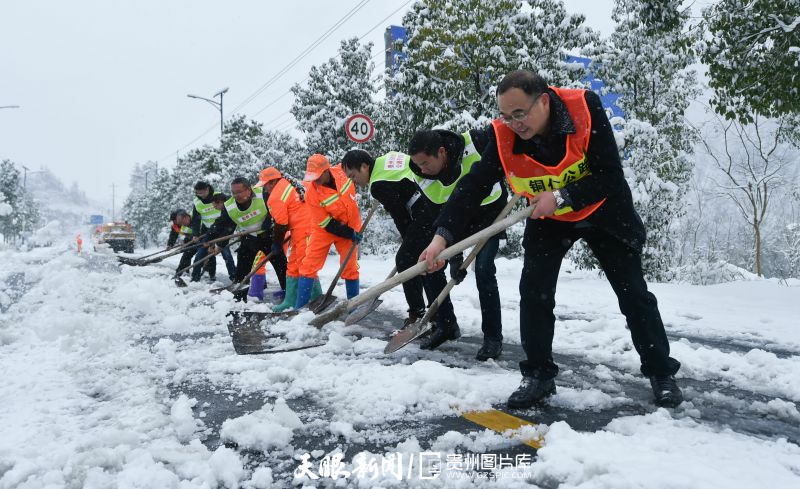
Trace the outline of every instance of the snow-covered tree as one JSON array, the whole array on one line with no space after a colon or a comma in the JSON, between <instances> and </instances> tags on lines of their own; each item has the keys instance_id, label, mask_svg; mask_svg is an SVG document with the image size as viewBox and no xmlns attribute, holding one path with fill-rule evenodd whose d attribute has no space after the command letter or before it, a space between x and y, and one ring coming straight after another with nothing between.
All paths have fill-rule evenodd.
<instances>
[{"instance_id":1,"label":"snow-covered tree","mask_svg":"<svg viewBox=\"0 0 800 489\"><path fill-rule=\"evenodd\" d=\"M360 44L356 37L341 42L338 56L330 59L318 67L311 67L307 86L294 85L291 90L296 97L290 111L298 122L298 127L303 131L308 152L325 154L333 160L339 160L354 144L346 137L344 125L347 117L356 113L363 113L373 118L378 110L375 100L377 88L372 76L374 65L371 59L372 43ZM367 150L375 150L377 146L374 140L362 146Z\"/></svg>"},{"instance_id":2,"label":"snow-covered tree","mask_svg":"<svg viewBox=\"0 0 800 489\"><path fill-rule=\"evenodd\" d=\"M775 120L763 119L756 114L751 124L744 124L736 120L723 121L718 115L704 128L704 137L700 140L705 154L709 156L719 171L720 177L717 181L719 191L734 204L738 214L750 229L752 241L752 268L754 273L762 276L762 246L764 242L763 227L773 200L781 188L793 186L797 183L790 173L797 161L796 148L782 142L781 133L785 130L783 119Z\"/></svg>"},{"instance_id":3,"label":"snow-covered tree","mask_svg":"<svg viewBox=\"0 0 800 489\"><path fill-rule=\"evenodd\" d=\"M5 159L0 164L0 232L6 242L15 240L22 233L26 231L32 231L39 220L39 211L38 206L30 194L26 193L21 184L21 175L19 171L11 160Z\"/></svg>"},{"instance_id":4,"label":"snow-covered tree","mask_svg":"<svg viewBox=\"0 0 800 489\"><path fill-rule=\"evenodd\" d=\"M561 0L501 0L490 2L475 0L417 1L403 19L408 35L407 44L398 48L406 57L395 74L387 74L386 82L393 140L404 144L418 128L442 126L461 131L489 120L496 114L495 87L506 73L518 69L528 69L544 76L552 85L577 86L585 74L582 65L565 63L567 52L590 45L597 41L596 35L584 25L584 15L568 15Z\"/></svg>"},{"instance_id":5,"label":"snow-covered tree","mask_svg":"<svg viewBox=\"0 0 800 489\"><path fill-rule=\"evenodd\" d=\"M702 61L708 65L709 84L715 91L710 103L718 113L729 119L736 119L745 123L752 122L756 114L768 117L779 117L800 113L800 3L796 0L720 0L705 10L704 15L710 36L702 55Z\"/></svg>"},{"instance_id":6,"label":"snow-covered tree","mask_svg":"<svg viewBox=\"0 0 800 489\"><path fill-rule=\"evenodd\" d=\"M139 193L131 193L123 204L123 218L131 223L137 235L137 243L142 246L166 245L158 242L159 235L169 224L169 213L177 208L174 197L175 187L173 178L169 170L162 168L153 173L146 190ZM186 203L182 207L187 208Z\"/></svg>"},{"instance_id":7,"label":"snow-covered tree","mask_svg":"<svg viewBox=\"0 0 800 489\"><path fill-rule=\"evenodd\" d=\"M695 72L688 68L694 61L692 47L694 40L687 32L688 13L679 9L681 0L616 0L613 17L617 24L614 33L593 55L592 69L610 91L621 95L616 103L625 113L625 120L612 120L618 130L617 136L626 173L634 198L634 203L647 228L648 238L643 254L643 266L647 277L664 280L668 278L674 247L672 226L685 210L681 200L692 171L691 153L694 134L683 118L690 101L699 93Z\"/></svg>"}]
</instances>

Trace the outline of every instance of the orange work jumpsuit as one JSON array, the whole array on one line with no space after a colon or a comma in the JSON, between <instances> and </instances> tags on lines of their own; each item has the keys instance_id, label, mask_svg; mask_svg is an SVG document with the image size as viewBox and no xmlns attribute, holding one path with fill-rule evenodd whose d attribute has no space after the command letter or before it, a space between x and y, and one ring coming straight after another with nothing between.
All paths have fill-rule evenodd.
<instances>
[{"instance_id":1,"label":"orange work jumpsuit","mask_svg":"<svg viewBox=\"0 0 800 489\"><path fill-rule=\"evenodd\" d=\"M310 219L310 234L305 256L300 268L300 276L316 279L319 271L323 266L331 244L335 246L340 257L341 264L353 243L351 239L339 237L326 231L325 227L331 218L356 230L361 230L361 218L357 203L356 189L354 184L345 174L340 165L329 168L335 182L336 190L313 182L307 186L305 197ZM357 261L358 250L356 248L353 255L344 269L341 278L348 280L359 280L359 269Z\"/></svg>"},{"instance_id":2,"label":"orange work jumpsuit","mask_svg":"<svg viewBox=\"0 0 800 489\"><path fill-rule=\"evenodd\" d=\"M287 271L287 276L300 277L300 266L306 253L310 224L307 206L300 198L299 194L286 178L280 178L268 197L267 205L276 225L288 226L290 235L290 242L291 252L288 256Z\"/></svg>"}]
</instances>

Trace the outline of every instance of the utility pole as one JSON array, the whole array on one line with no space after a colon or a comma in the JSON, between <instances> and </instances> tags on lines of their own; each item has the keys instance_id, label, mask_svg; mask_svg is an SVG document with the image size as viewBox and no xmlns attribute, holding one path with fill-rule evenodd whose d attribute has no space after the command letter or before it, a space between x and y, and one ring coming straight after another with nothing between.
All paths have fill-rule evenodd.
<instances>
[{"instance_id":1,"label":"utility pole","mask_svg":"<svg viewBox=\"0 0 800 489\"><path fill-rule=\"evenodd\" d=\"M115 183L112 183L112 222L116 221L115 220Z\"/></svg>"},{"instance_id":2,"label":"utility pole","mask_svg":"<svg viewBox=\"0 0 800 489\"><path fill-rule=\"evenodd\" d=\"M227 87L213 95L214 98L219 97L219 102L203 97L191 94L187 94L187 97L192 98L203 100L209 103L220 111L220 138L222 138L224 127L223 97L229 88ZM176 153L176 159L177 157L177 151Z\"/></svg>"}]
</instances>

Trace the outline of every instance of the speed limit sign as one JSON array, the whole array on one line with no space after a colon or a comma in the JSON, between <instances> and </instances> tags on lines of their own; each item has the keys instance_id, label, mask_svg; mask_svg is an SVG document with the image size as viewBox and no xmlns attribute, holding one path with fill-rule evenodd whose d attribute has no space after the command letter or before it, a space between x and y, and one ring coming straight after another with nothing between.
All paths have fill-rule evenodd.
<instances>
[{"instance_id":1,"label":"speed limit sign","mask_svg":"<svg viewBox=\"0 0 800 489\"><path fill-rule=\"evenodd\" d=\"M364 143L370 140L374 135L374 125L370 118L363 114L354 114L349 117L346 122L345 125L346 134L349 139L357 143Z\"/></svg>"}]
</instances>

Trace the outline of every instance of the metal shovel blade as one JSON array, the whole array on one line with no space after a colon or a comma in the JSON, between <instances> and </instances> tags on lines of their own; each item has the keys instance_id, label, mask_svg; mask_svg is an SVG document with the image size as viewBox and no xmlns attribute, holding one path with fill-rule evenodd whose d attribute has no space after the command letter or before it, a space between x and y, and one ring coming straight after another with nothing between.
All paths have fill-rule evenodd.
<instances>
[{"instance_id":1,"label":"metal shovel blade","mask_svg":"<svg viewBox=\"0 0 800 489\"><path fill-rule=\"evenodd\" d=\"M186 287L189 285L180 277L175 277L174 280L175 284L179 287Z\"/></svg>"},{"instance_id":2,"label":"metal shovel blade","mask_svg":"<svg viewBox=\"0 0 800 489\"><path fill-rule=\"evenodd\" d=\"M332 304L337 300L336 296L332 295L321 295L308 303L308 309L312 311L316 314L319 314L328 308Z\"/></svg>"},{"instance_id":3,"label":"metal shovel blade","mask_svg":"<svg viewBox=\"0 0 800 489\"><path fill-rule=\"evenodd\" d=\"M350 312L345 321L345 324L349 326L357 323L366 317L370 314L377 309L377 308L383 301L378 298L376 298L366 303L356 307L352 312Z\"/></svg>"},{"instance_id":4,"label":"metal shovel blade","mask_svg":"<svg viewBox=\"0 0 800 489\"><path fill-rule=\"evenodd\" d=\"M432 326L429 322L422 323L420 322L416 322L400 330L389 340L384 350L385 354L396 352L416 339L424 335L431 330Z\"/></svg>"}]
</instances>

